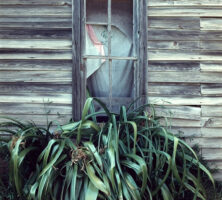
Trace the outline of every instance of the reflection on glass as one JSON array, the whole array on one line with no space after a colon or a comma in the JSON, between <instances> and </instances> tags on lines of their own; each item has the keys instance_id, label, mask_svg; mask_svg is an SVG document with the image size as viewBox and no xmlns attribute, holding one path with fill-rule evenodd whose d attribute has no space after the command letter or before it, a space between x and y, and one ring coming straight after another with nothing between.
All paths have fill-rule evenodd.
<instances>
[{"instance_id":1,"label":"reflection on glass","mask_svg":"<svg viewBox=\"0 0 222 200\"><path fill-rule=\"evenodd\" d=\"M93 23L93 22L102 23L107 23L108 19L108 13L107 8L108 4L108 0L86 0L86 22Z\"/></svg>"},{"instance_id":2,"label":"reflection on glass","mask_svg":"<svg viewBox=\"0 0 222 200\"><path fill-rule=\"evenodd\" d=\"M133 35L133 0L112 0L112 6L111 10L112 14L111 18L112 24L112 32L111 47L112 45L111 51L111 55L114 56L131 56L133 55L132 51ZM121 49L116 46L120 45L121 43ZM117 50L120 49L121 53Z\"/></svg>"}]
</instances>

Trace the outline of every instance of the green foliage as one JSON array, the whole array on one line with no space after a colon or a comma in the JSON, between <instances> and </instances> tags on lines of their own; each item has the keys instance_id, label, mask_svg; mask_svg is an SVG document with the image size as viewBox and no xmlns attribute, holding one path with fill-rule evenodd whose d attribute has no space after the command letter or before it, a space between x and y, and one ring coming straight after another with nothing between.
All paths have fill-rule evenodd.
<instances>
[{"instance_id":1,"label":"green foliage","mask_svg":"<svg viewBox=\"0 0 222 200\"><path fill-rule=\"evenodd\" d=\"M8 176L8 161L10 158L10 154L8 150L7 144L3 142L0 142L0 200L13 200L18 199L16 193L13 189L12 185L9 183Z\"/></svg>"},{"instance_id":2,"label":"green foliage","mask_svg":"<svg viewBox=\"0 0 222 200\"><path fill-rule=\"evenodd\" d=\"M19 197L31 200L43 200L47 199L52 200L92 200L101 199L114 200L118 199L135 200L167 200L198 199L207 200L207 195L203 184L202 177L208 178L213 186L214 182L212 175L206 167L202 165L193 149L188 146L185 142L172 134L160 125L158 120L153 113L149 113L144 110L145 106L139 108L133 111L122 106L119 115L109 112L103 103L95 99L104 109L104 113L109 119L103 123L97 123L96 117L102 113L89 112L93 110L93 98L88 98L84 107L81 120L77 122L72 122L66 125L58 127L53 133L49 131L51 122L47 128L41 128L32 123L26 124L11 119L10 122L0 124L0 128L6 132L12 133L13 137L7 144L10 155L10 164L9 168L10 180ZM13 130L6 128L11 126Z\"/></svg>"}]
</instances>

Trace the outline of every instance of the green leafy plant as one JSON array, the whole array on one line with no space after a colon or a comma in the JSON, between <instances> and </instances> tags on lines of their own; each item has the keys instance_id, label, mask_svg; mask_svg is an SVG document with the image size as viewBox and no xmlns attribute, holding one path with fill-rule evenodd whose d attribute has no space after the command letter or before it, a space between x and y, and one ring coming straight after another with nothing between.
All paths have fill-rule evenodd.
<instances>
[{"instance_id":1,"label":"green leafy plant","mask_svg":"<svg viewBox=\"0 0 222 200\"><path fill-rule=\"evenodd\" d=\"M10 154L9 172L10 176L10 180L19 197L26 199L41 200L45 199L54 200L89 200L104 199L113 200L117 199L136 200L156 200L207 199L205 188L202 184L202 178L207 176L214 186L214 181L211 174L204 165L202 165L193 149L182 140L172 134L165 128L159 124L159 119L152 113L146 111L146 105L132 111L130 108L121 107L119 115L110 112L103 103L96 99L88 98L85 104L82 114L82 119L77 122L72 122L63 126L59 126L54 132L50 131L51 122L47 128L38 127L33 123L26 124L12 119L8 119L11 121L0 124L1 131L7 132L13 135L11 140L7 143ZM93 105L93 100L97 101L104 110L104 113L94 112ZM103 123L98 123L95 118L103 113L108 119Z\"/></svg>"}]
</instances>

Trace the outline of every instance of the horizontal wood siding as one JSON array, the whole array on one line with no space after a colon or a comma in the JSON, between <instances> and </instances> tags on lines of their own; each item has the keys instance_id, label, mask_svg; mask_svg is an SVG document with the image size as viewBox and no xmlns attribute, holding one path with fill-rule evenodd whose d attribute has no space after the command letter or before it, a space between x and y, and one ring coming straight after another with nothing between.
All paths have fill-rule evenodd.
<instances>
[{"instance_id":1,"label":"horizontal wood siding","mask_svg":"<svg viewBox=\"0 0 222 200\"><path fill-rule=\"evenodd\" d=\"M0 116L8 116L25 121L32 120L37 124L46 125L47 119L55 121L59 123L66 123L71 118L72 112L72 86L72 17L72 9L71 0L14 0L1 0L0 3Z\"/></svg>"},{"instance_id":2,"label":"horizontal wood siding","mask_svg":"<svg viewBox=\"0 0 222 200\"><path fill-rule=\"evenodd\" d=\"M148 58L149 62L148 89L148 94L150 102L156 105L157 114L172 119L167 121L162 120L163 124L168 124L173 132L185 137L190 144L199 143L202 154L212 167L218 167L222 172L222 47L222 0L148 0ZM65 124L71 117L72 111L72 8L71 0L0 0L0 116L5 115L24 120L34 120L37 124L45 125L48 118ZM222 181L222 175L218 172L215 176Z\"/></svg>"},{"instance_id":3,"label":"horizontal wood siding","mask_svg":"<svg viewBox=\"0 0 222 200\"><path fill-rule=\"evenodd\" d=\"M217 167L222 173L222 47L222 0L213 1L209 0L148 0L148 53L149 61L148 92L150 102L156 104L157 114L166 117L170 117L167 122L171 127L172 131L186 138L191 145L200 144L202 154L205 159L209 161L210 166L214 168ZM218 179L222 180L221 173L214 174ZM165 119L161 123L166 124Z\"/></svg>"}]
</instances>

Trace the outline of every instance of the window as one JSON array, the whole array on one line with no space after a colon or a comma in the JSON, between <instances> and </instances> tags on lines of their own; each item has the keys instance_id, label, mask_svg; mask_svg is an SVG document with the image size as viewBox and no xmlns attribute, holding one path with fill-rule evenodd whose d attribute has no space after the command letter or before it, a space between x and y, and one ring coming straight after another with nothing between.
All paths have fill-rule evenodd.
<instances>
[{"instance_id":1,"label":"window","mask_svg":"<svg viewBox=\"0 0 222 200\"><path fill-rule=\"evenodd\" d=\"M99 98L114 112L118 110L120 105L127 105L138 97L143 97L137 105L143 103L146 99L147 57L147 16L146 12L147 8L146 0L73 0L73 13L72 17L73 25L73 116L75 120L81 119L81 111L86 98L86 88L91 96Z\"/></svg>"}]
</instances>

